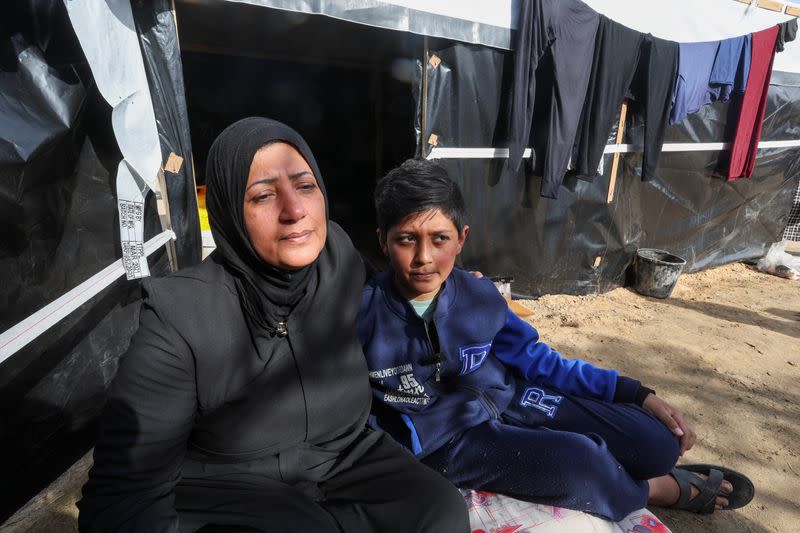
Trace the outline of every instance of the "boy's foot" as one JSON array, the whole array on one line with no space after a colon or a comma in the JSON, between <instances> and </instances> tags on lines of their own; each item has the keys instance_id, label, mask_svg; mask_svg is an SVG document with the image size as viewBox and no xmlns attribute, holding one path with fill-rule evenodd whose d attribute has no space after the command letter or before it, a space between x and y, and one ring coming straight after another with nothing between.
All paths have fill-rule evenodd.
<instances>
[{"instance_id":1,"label":"boy's foot","mask_svg":"<svg viewBox=\"0 0 800 533\"><path fill-rule=\"evenodd\" d=\"M733 509L744 506L753 498L754 489L751 481L744 475L721 466L703 465L679 465L668 475L650 480L651 493L649 503L653 505L678 509L705 514L710 514L716 510Z\"/></svg>"}]
</instances>

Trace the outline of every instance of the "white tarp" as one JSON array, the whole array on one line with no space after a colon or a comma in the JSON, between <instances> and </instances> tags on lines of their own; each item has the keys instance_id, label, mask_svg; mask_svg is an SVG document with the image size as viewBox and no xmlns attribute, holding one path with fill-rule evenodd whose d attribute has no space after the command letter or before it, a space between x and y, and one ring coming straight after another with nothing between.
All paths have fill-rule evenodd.
<instances>
[{"instance_id":1,"label":"white tarp","mask_svg":"<svg viewBox=\"0 0 800 533\"><path fill-rule=\"evenodd\" d=\"M230 2L242 3L311 14L318 14L377 27L397 30L501 48L510 48L512 29L515 25L514 15L517 11L512 9L510 0L429 0L425 2L413 0L226 0Z\"/></svg>"},{"instance_id":2,"label":"white tarp","mask_svg":"<svg viewBox=\"0 0 800 533\"><path fill-rule=\"evenodd\" d=\"M147 189L157 190L157 177L161 163L161 151L155 118L143 61L135 28L129 0L64 0L72 24L102 96L112 107L112 125L123 159L119 164L116 182L123 265L128 279L150 276L144 248L144 208Z\"/></svg>"},{"instance_id":3,"label":"white tarp","mask_svg":"<svg viewBox=\"0 0 800 533\"><path fill-rule=\"evenodd\" d=\"M719 40L759 31L794 17L732 0L582 0L588 5L597 11L618 22L636 30L662 38L679 42L695 42ZM800 44L797 40L787 44L784 51L776 55L773 70L800 73Z\"/></svg>"},{"instance_id":4,"label":"white tarp","mask_svg":"<svg viewBox=\"0 0 800 533\"><path fill-rule=\"evenodd\" d=\"M369 25L508 49L512 46L512 29L516 28L519 0L371 0L349 1L301 0L227 0L238 2L300 12L324 15ZM712 41L758 31L789 19L788 15L731 0L584 0L586 4L604 15L633 29L678 42ZM796 41L787 45L786 50L776 56L773 70L800 73L800 44Z\"/></svg>"}]
</instances>

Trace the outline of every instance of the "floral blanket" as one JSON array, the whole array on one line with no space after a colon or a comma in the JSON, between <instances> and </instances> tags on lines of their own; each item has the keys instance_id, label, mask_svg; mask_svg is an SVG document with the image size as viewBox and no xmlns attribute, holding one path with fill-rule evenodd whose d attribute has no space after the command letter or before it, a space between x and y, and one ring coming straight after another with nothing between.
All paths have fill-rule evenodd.
<instances>
[{"instance_id":1,"label":"floral blanket","mask_svg":"<svg viewBox=\"0 0 800 533\"><path fill-rule=\"evenodd\" d=\"M582 512L539 504L535 504L488 492L461 490L469 506L471 533L584 533L672 533L669 529L647 509L635 511L619 522L614 523Z\"/></svg>"}]
</instances>

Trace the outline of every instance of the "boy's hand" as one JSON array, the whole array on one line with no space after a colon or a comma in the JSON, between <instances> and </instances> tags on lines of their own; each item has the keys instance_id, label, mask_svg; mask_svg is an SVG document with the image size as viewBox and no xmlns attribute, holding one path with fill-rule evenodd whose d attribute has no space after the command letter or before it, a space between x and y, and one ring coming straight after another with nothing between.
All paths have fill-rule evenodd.
<instances>
[{"instance_id":1,"label":"boy's hand","mask_svg":"<svg viewBox=\"0 0 800 533\"><path fill-rule=\"evenodd\" d=\"M680 455L682 456L684 452L692 448L696 440L696 435L694 431L686 422L681 412L659 397L653 394L649 394L645 399L642 406L651 413L669 428L674 434L680 438Z\"/></svg>"}]
</instances>

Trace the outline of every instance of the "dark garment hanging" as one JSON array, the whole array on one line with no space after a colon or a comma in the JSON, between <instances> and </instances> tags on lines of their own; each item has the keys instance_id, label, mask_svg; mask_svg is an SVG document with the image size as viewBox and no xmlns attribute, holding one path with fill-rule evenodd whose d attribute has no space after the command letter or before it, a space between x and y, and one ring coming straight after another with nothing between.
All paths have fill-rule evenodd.
<instances>
[{"instance_id":1,"label":"dark garment hanging","mask_svg":"<svg viewBox=\"0 0 800 533\"><path fill-rule=\"evenodd\" d=\"M639 63L631 90L634 99L643 107L643 116L645 125L641 175L644 181L649 181L655 177L671 108L671 103L677 71L679 52L678 42L669 41L654 37L648 34L645 38Z\"/></svg>"},{"instance_id":2,"label":"dark garment hanging","mask_svg":"<svg viewBox=\"0 0 800 533\"><path fill-rule=\"evenodd\" d=\"M536 70L545 55L550 53L553 64L553 80L547 124L546 146L544 152L542 196L554 198L565 174L587 88L592 61L593 48L599 15L583 3L576 0L531 0L522 3L516 39L511 104L509 108L509 166L515 171L519 169L524 150L529 141L536 98Z\"/></svg>"},{"instance_id":3,"label":"dark garment hanging","mask_svg":"<svg viewBox=\"0 0 800 533\"><path fill-rule=\"evenodd\" d=\"M670 125L679 122L689 114L697 112L702 106L712 102L713 95L709 89L710 74L720 45L719 41L707 42L679 43L679 52L678 71L670 117Z\"/></svg>"},{"instance_id":4,"label":"dark garment hanging","mask_svg":"<svg viewBox=\"0 0 800 533\"><path fill-rule=\"evenodd\" d=\"M644 34L626 27L606 17L601 15L596 37L594 55L590 79L581 119L575 141L576 149L573 161L573 173L581 179L590 180L594 178L614 120L635 74Z\"/></svg>"},{"instance_id":5,"label":"dark garment hanging","mask_svg":"<svg viewBox=\"0 0 800 533\"><path fill-rule=\"evenodd\" d=\"M751 48L752 42L750 33L747 35L721 40L714 62L709 79L709 88L715 101L728 102L732 93L744 93L750 67Z\"/></svg>"},{"instance_id":6,"label":"dark garment hanging","mask_svg":"<svg viewBox=\"0 0 800 533\"><path fill-rule=\"evenodd\" d=\"M627 28L602 16L597 35L594 61L580 128L576 140L575 173L579 178L591 180L597 173L597 168L619 107L627 91L641 107L645 123L644 148L642 171L642 180L649 180L654 176L663 143L664 134L668 121L677 69L679 50L678 43L657 38Z\"/></svg>"},{"instance_id":7,"label":"dark garment hanging","mask_svg":"<svg viewBox=\"0 0 800 533\"><path fill-rule=\"evenodd\" d=\"M767 96L779 29L777 25L752 34L752 49L751 64L746 89L742 101L735 134L731 149L730 162L727 177L729 181L744 177L749 178L752 174L755 164L763 119L766 106Z\"/></svg>"},{"instance_id":8,"label":"dark garment hanging","mask_svg":"<svg viewBox=\"0 0 800 533\"><path fill-rule=\"evenodd\" d=\"M785 43L794 41L796 37L798 27L797 18L792 18L791 20L778 24L779 30L776 45L777 52L782 52L784 49Z\"/></svg>"}]
</instances>

